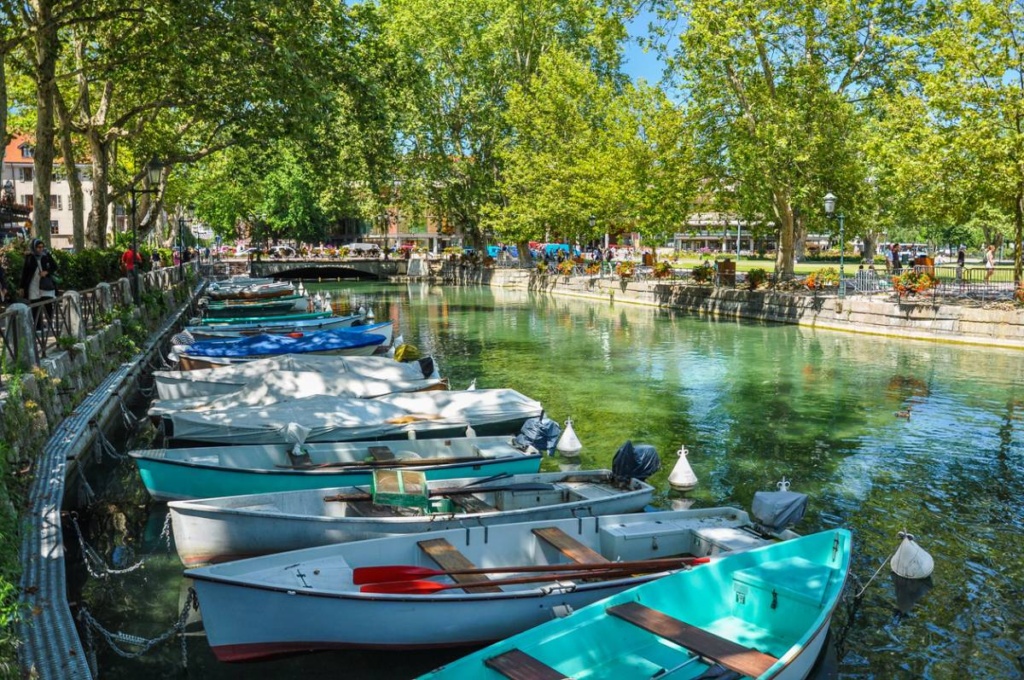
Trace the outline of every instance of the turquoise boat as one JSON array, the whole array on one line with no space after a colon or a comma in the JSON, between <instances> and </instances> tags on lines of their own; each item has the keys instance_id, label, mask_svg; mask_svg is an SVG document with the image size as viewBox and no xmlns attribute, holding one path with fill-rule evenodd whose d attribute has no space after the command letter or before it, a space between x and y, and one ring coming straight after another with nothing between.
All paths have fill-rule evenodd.
<instances>
[{"instance_id":1,"label":"turquoise boat","mask_svg":"<svg viewBox=\"0 0 1024 680\"><path fill-rule=\"evenodd\" d=\"M374 470L391 467L423 471L429 481L493 475L537 474L542 456L535 452L526 452L512 445L511 437L490 437L357 442L322 444L304 444L298 454L294 445L251 445L139 450L128 452L135 461L144 484L154 500L178 500L371 484Z\"/></svg>"},{"instance_id":2,"label":"turquoise boat","mask_svg":"<svg viewBox=\"0 0 1024 680\"><path fill-rule=\"evenodd\" d=\"M553 680L565 678L593 680L731 678L800 680L808 676L825 641L832 614L839 601L849 573L851 554L851 535L847 530L835 529L744 552L731 553L717 561L640 585L504 640L428 673L420 680L502 680Z\"/></svg>"},{"instance_id":3,"label":"turquoise boat","mask_svg":"<svg viewBox=\"0 0 1024 680\"><path fill-rule=\"evenodd\" d=\"M283 322L318 319L327 319L333 317L333 312L328 311L320 312L305 312L282 315L220 318L206 318L199 320L197 325L217 327L224 326L231 326L237 324L250 324L271 323L278 324Z\"/></svg>"},{"instance_id":4,"label":"turquoise boat","mask_svg":"<svg viewBox=\"0 0 1024 680\"><path fill-rule=\"evenodd\" d=\"M305 295L289 295L266 300L218 301L210 302L205 309L206 317L226 318L248 316L255 314L271 316L285 314L305 308L307 299Z\"/></svg>"}]
</instances>

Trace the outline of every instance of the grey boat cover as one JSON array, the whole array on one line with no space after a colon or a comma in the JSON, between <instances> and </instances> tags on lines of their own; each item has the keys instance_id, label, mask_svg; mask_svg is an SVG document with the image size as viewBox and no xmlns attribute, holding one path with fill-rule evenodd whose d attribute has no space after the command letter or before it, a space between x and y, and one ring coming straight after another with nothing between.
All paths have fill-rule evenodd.
<instances>
[{"instance_id":1,"label":"grey boat cover","mask_svg":"<svg viewBox=\"0 0 1024 680\"><path fill-rule=\"evenodd\" d=\"M776 491L770 492L760 491L755 493L752 505L752 514L758 524L773 533L777 533L799 522L805 514L808 500L805 494L787 491Z\"/></svg>"},{"instance_id":2,"label":"grey boat cover","mask_svg":"<svg viewBox=\"0 0 1024 680\"><path fill-rule=\"evenodd\" d=\"M350 373L323 374L309 371L276 371L246 383L234 392L217 395L202 395L178 399L158 399L153 402L148 412L149 416L161 416L172 412L184 410L213 410L267 405L317 395L324 395L365 399L379 397L388 394L424 390L443 385L440 379L400 380L383 380Z\"/></svg>"},{"instance_id":3,"label":"grey boat cover","mask_svg":"<svg viewBox=\"0 0 1024 680\"><path fill-rule=\"evenodd\" d=\"M425 433L444 429L512 423L517 427L527 418L540 416L542 404L512 389L481 390L419 392L387 395L376 399L359 399L321 395L286 401L266 406L241 407L211 411L177 411L164 416L171 421L173 438L202 442L226 444L319 442L365 440L406 435L409 431Z\"/></svg>"},{"instance_id":4,"label":"grey boat cover","mask_svg":"<svg viewBox=\"0 0 1024 680\"><path fill-rule=\"evenodd\" d=\"M210 369L187 371L158 371L154 373L158 399L177 399L201 396L217 396L236 392L254 380L258 380L277 372L313 372L322 374L327 380L336 375L356 375L386 381L413 381L439 377L435 364L430 357L411 362L399 362L387 357L354 357L319 355L283 355Z\"/></svg>"}]
</instances>

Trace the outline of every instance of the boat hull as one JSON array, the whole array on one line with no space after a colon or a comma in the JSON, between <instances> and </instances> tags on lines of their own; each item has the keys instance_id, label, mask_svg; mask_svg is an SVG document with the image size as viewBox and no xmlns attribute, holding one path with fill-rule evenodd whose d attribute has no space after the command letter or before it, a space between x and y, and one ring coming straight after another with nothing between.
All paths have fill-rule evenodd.
<instances>
[{"instance_id":1,"label":"boat hull","mask_svg":"<svg viewBox=\"0 0 1024 680\"><path fill-rule=\"evenodd\" d=\"M294 468L287 465L290 446L267 445L258 447L236 446L167 451L134 451L129 454L135 459L142 481L153 498L162 501L324 488L328 487L365 485L371 483L374 467L358 465L335 467ZM483 455L474 458L463 455L456 443L453 455L438 454L438 457L466 459L452 462L430 464L430 457L423 453L424 465L402 467L423 471L428 480L444 480L465 477L481 477L499 474L533 474L539 471L541 459L540 454L527 454L504 443L508 438L480 438ZM306 445L306 449L314 461L324 459L335 446ZM339 445L343 451L364 450L379 443L375 442L355 442ZM447 440L415 442L420 447L436 444L440 448ZM270 462L254 465L260 456L269 457ZM225 465L235 460L233 468Z\"/></svg>"},{"instance_id":2,"label":"boat hull","mask_svg":"<svg viewBox=\"0 0 1024 680\"><path fill-rule=\"evenodd\" d=\"M505 587L499 592L467 592L457 588L424 594L361 593L352 583L352 568L359 566L407 564L436 567L420 553L418 536L399 536L309 549L216 565L186 572L196 587L209 643L220 661L245 661L278 654L341 648L416 649L470 645L500 640L662 575L649 573L605 580L567 579ZM696 550L701 532L710 529L739 531L750 523L745 513L729 507L691 511L648 513L544 521L433 532L428 538L443 539L477 565L568 564L559 552L543 545L532 529L551 526L614 561L653 558Z\"/></svg>"},{"instance_id":3,"label":"boat hull","mask_svg":"<svg viewBox=\"0 0 1024 680\"><path fill-rule=\"evenodd\" d=\"M495 483L506 489L492 511L456 513L410 514L371 504L327 501L326 497L350 495L366 490L353 487L337 487L310 493L300 492L238 496L169 504L176 550L185 567L194 567L223 561L317 546L402 534L420 534L472 525L486 526L591 515L620 514L640 511L652 500L653 488L634 479L630 489L611 489L608 471L589 471L572 475L549 473L506 478ZM472 483L474 479L461 479L432 487L452 488ZM548 484L552 489L515 489L516 484L524 487ZM487 498L487 486L480 484L477 492Z\"/></svg>"},{"instance_id":4,"label":"boat hull","mask_svg":"<svg viewBox=\"0 0 1024 680\"><path fill-rule=\"evenodd\" d=\"M356 315L351 316L289 321L285 319L278 322L270 322L215 325L201 325L185 327L187 331L198 341L221 339L239 338L266 333L271 334L308 333L327 330L352 328L363 317Z\"/></svg>"}]
</instances>

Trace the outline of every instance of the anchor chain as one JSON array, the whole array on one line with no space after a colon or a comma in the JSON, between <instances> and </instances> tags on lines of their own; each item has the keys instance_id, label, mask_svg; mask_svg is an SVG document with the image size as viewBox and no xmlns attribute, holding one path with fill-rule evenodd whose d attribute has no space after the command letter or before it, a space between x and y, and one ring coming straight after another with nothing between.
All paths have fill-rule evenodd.
<instances>
[{"instance_id":1,"label":"anchor chain","mask_svg":"<svg viewBox=\"0 0 1024 680\"><path fill-rule=\"evenodd\" d=\"M86 639L91 666L95 665L94 641L93 630L100 634L114 652L123 658L130 659L138 658L174 635L181 634L182 667L187 668L188 664L187 653L187 639L184 634L189 614L193 610L198 610L198 602L195 590L189 587L186 599L178 618L169 630L154 638L146 638L122 632L113 633L100 624L86 607L81 607L78 614L79 620L86 625ZM134 647L135 651L126 649L123 645Z\"/></svg>"},{"instance_id":2,"label":"anchor chain","mask_svg":"<svg viewBox=\"0 0 1024 680\"><path fill-rule=\"evenodd\" d=\"M77 512L69 512L69 516L77 537L87 570L95 578L103 579L113 575L120 575L133 572L141 568L156 551L156 547L144 555L134 564L125 568L114 568L107 565L103 557L91 546L85 540L84 535L77 521ZM159 538L163 540L169 552L171 548L171 518L168 512Z\"/></svg>"}]
</instances>

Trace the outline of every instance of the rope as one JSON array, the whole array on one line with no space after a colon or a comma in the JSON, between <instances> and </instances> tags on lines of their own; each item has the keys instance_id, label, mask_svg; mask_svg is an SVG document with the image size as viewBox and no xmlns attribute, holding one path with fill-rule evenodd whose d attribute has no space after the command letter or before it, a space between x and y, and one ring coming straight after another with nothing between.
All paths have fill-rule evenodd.
<instances>
[{"instance_id":1,"label":"rope","mask_svg":"<svg viewBox=\"0 0 1024 680\"><path fill-rule=\"evenodd\" d=\"M119 401L118 401L122 414L123 421L126 428L129 432L134 432L138 423L138 419L132 414L123 400L123 396L119 394L118 397Z\"/></svg>"},{"instance_id":2,"label":"rope","mask_svg":"<svg viewBox=\"0 0 1024 680\"><path fill-rule=\"evenodd\" d=\"M182 654L182 665L187 669L187 649L186 642L187 638L183 635L190 611L199 609L195 590L190 586L185 603L177 620L169 630L154 638L146 638L122 632L112 633L99 623L84 606L79 611L79 620L87 625L87 637L91 647L92 643L92 636L91 631L95 630L105 639L112 650L122 658L131 659L138 658L157 645L165 641L175 634L181 634ZM128 645L137 648L135 652L128 650L121 645Z\"/></svg>"},{"instance_id":3,"label":"rope","mask_svg":"<svg viewBox=\"0 0 1024 680\"><path fill-rule=\"evenodd\" d=\"M884 560L868 581L855 596L855 599L860 599L866 590L878 575L882 569L892 558L896 552L895 550L892 554Z\"/></svg>"}]
</instances>

